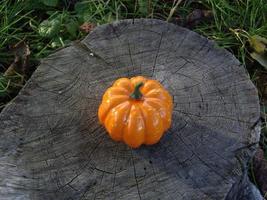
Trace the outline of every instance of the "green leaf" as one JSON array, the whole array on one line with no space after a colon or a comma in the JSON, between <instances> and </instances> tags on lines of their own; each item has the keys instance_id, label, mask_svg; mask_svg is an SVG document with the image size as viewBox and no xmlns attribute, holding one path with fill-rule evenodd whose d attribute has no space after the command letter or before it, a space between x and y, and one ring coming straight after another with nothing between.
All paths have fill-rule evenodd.
<instances>
[{"instance_id":1,"label":"green leaf","mask_svg":"<svg viewBox=\"0 0 267 200\"><path fill-rule=\"evenodd\" d=\"M88 8L88 4L86 4L83 2L79 2L75 4L75 8L74 8L76 13L79 15L79 14L83 14Z\"/></svg>"},{"instance_id":2,"label":"green leaf","mask_svg":"<svg viewBox=\"0 0 267 200\"><path fill-rule=\"evenodd\" d=\"M249 38L250 47L251 46L254 50L255 52L260 53L264 53L265 50L266 52L267 46L267 39L257 35L255 35Z\"/></svg>"},{"instance_id":3,"label":"green leaf","mask_svg":"<svg viewBox=\"0 0 267 200\"><path fill-rule=\"evenodd\" d=\"M250 37L249 40L248 40L251 47L254 51L251 53L250 54L250 55L253 59L257 61L267 70L267 39L263 37L256 35L254 35Z\"/></svg>"},{"instance_id":4,"label":"green leaf","mask_svg":"<svg viewBox=\"0 0 267 200\"><path fill-rule=\"evenodd\" d=\"M254 52L250 54L253 59L257 61L267 70L267 57L266 53L264 54L260 54L256 52Z\"/></svg>"},{"instance_id":5,"label":"green leaf","mask_svg":"<svg viewBox=\"0 0 267 200\"><path fill-rule=\"evenodd\" d=\"M58 34L58 31L59 33L61 23L60 22L58 19L55 19L51 20L45 20L40 24L38 28L38 32L41 37L51 38L57 34Z\"/></svg>"},{"instance_id":6,"label":"green leaf","mask_svg":"<svg viewBox=\"0 0 267 200\"><path fill-rule=\"evenodd\" d=\"M76 37L79 26L77 21L73 20L70 20L65 26L67 30L67 31L72 37Z\"/></svg>"},{"instance_id":7,"label":"green leaf","mask_svg":"<svg viewBox=\"0 0 267 200\"><path fill-rule=\"evenodd\" d=\"M76 13L78 14L76 15L82 15L91 13L91 7L89 3L87 2L79 2L75 4L75 8L74 8Z\"/></svg>"},{"instance_id":8,"label":"green leaf","mask_svg":"<svg viewBox=\"0 0 267 200\"><path fill-rule=\"evenodd\" d=\"M47 6L56 7L58 4L58 0L42 0L42 3L46 5Z\"/></svg>"},{"instance_id":9,"label":"green leaf","mask_svg":"<svg viewBox=\"0 0 267 200\"><path fill-rule=\"evenodd\" d=\"M138 0L139 9L138 10L141 14L146 15L148 14L148 1L146 0Z\"/></svg>"},{"instance_id":10,"label":"green leaf","mask_svg":"<svg viewBox=\"0 0 267 200\"><path fill-rule=\"evenodd\" d=\"M63 47L65 45L61 37L55 37L57 38L53 38L51 42L51 47L54 48Z\"/></svg>"},{"instance_id":11,"label":"green leaf","mask_svg":"<svg viewBox=\"0 0 267 200\"><path fill-rule=\"evenodd\" d=\"M80 22L82 23L89 20L95 11L95 8L91 8L93 7L87 2L79 2L75 4L75 8L74 8Z\"/></svg>"}]
</instances>

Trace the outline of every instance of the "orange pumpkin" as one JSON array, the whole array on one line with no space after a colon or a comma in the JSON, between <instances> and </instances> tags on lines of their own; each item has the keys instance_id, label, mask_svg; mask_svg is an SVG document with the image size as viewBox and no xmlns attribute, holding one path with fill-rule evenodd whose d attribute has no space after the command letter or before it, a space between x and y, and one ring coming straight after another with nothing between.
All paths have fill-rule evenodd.
<instances>
[{"instance_id":1,"label":"orange pumpkin","mask_svg":"<svg viewBox=\"0 0 267 200\"><path fill-rule=\"evenodd\" d=\"M170 127L172 114L173 104L172 98L169 94L158 81L147 79L141 76L137 76L130 79L126 78L121 78L115 81L112 87L108 88L104 94L98 112L100 123L104 125L111 138L116 141L123 141L131 147L136 148L142 144L151 145L157 143L160 139L165 131Z\"/></svg>"}]
</instances>

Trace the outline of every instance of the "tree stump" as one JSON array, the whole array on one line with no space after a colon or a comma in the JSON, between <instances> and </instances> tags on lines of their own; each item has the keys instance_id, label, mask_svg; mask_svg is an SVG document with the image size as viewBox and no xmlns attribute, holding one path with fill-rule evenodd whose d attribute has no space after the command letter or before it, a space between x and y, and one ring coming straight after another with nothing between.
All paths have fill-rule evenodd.
<instances>
[{"instance_id":1,"label":"tree stump","mask_svg":"<svg viewBox=\"0 0 267 200\"><path fill-rule=\"evenodd\" d=\"M141 19L137 20L125 20L97 27L81 42L76 42L43 60L38 68L21 92L2 112L0 118L0 195L2 200L25 199L41 200L108 199L189 199L224 199L242 175L237 156L242 151L241 162L251 157L254 152L253 145L259 141L260 126L259 121L260 112L257 93L244 68L232 54L225 50L217 47L213 42L189 30L158 20ZM102 126L98 123L97 112L103 93L117 78L130 76L143 75L160 81L174 98L174 107L172 127L157 145L143 146L139 149L132 149L123 144L112 141Z\"/></svg>"}]
</instances>

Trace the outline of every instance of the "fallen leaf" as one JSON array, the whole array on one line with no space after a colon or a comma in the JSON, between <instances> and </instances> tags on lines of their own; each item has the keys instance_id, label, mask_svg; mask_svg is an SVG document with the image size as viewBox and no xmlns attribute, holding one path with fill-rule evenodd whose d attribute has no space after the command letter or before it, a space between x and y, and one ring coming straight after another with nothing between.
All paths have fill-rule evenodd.
<instances>
[{"instance_id":1,"label":"fallen leaf","mask_svg":"<svg viewBox=\"0 0 267 200\"><path fill-rule=\"evenodd\" d=\"M96 26L95 24L87 22L83 23L80 27L80 30L83 32L88 33L92 31Z\"/></svg>"},{"instance_id":2,"label":"fallen leaf","mask_svg":"<svg viewBox=\"0 0 267 200\"><path fill-rule=\"evenodd\" d=\"M250 54L250 55L253 59L257 61L267 70L267 39L263 37L256 35L252 35L254 36L249 37L248 41L249 41L250 46L253 50Z\"/></svg>"},{"instance_id":3,"label":"fallen leaf","mask_svg":"<svg viewBox=\"0 0 267 200\"><path fill-rule=\"evenodd\" d=\"M259 92L260 100L261 98L261 103L264 105L266 105L265 107L263 106L261 107L264 108L264 112L261 113L266 113L266 117L267 117L267 72L263 70L257 69L256 68L254 75L254 82L256 85ZM266 127L266 137L267 135L267 127L265 126L263 127ZM267 136L266 138L266 145L267 143ZM265 118L265 116L262 117ZM267 149L267 146L266 147Z\"/></svg>"},{"instance_id":4,"label":"fallen leaf","mask_svg":"<svg viewBox=\"0 0 267 200\"><path fill-rule=\"evenodd\" d=\"M192 11L186 18L186 22L187 26L193 27L197 25L203 20L206 19L204 20L210 19L213 15L212 11L210 10L208 10L196 9Z\"/></svg>"},{"instance_id":5,"label":"fallen leaf","mask_svg":"<svg viewBox=\"0 0 267 200\"><path fill-rule=\"evenodd\" d=\"M258 185L260 189L263 194L267 194L267 160L264 159L264 154L263 150L259 148L256 153L253 160L253 169L256 180Z\"/></svg>"},{"instance_id":6,"label":"fallen leaf","mask_svg":"<svg viewBox=\"0 0 267 200\"><path fill-rule=\"evenodd\" d=\"M253 59L257 61L267 70L267 54L265 53L262 54L255 52L251 53L250 54L250 55Z\"/></svg>"},{"instance_id":7,"label":"fallen leaf","mask_svg":"<svg viewBox=\"0 0 267 200\"><path fill-rule=\"evenodd\" d=\"M27 69L29 57L30 53L31 53L28 44L23 40L12 46L10 46L11 52L13 52L14 56L14 60L11 64L7 69L4 74L4 76L10 76L14 75L18 73L19 74L26 75L27 73Z\"/></svg>"},{"instance_id":8,"label":"fallen leaf","mask_svg":"<svg viewBox=\"0 0 267 200\"><path fill-rule=\"evenodd\" d=\"M255 36L251 36L249 39L250 46L254 49L254 51L261 54L265 52L266 50L267 52L267 39L257 35L253 35Z\"/></svg>"}]
</instances>

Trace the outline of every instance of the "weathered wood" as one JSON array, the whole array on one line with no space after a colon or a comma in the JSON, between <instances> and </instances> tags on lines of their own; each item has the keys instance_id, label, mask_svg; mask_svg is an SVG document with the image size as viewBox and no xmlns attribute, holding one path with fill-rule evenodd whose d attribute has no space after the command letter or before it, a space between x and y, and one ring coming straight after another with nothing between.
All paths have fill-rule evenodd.
<instances>
[{"instance_id":1,"label":"weathered wood","mask_svg":"<svg viewBox=\"0 0 267 200\"><path fill-rule=\"evenodd\" d=\"M256 89L248 77L244 68L231 53L218 47L211 41L191 31L162 21L141 19L137 20L126 20L97 27L93 32L80 43L76 43L44 59L32 77L20 93L3 111L0 116L0 199L5 200L18 199L22 200L27 199L117 199L224 199L234 184L241 176L240 165L236 158L237 154L250 156L255 152L252 144L259 141L259 102ZM111 140L98 122L97 111L103 92L119 77L130 77L136 75L148 76L158 80L173 94L175 104L172 127L157 145L133 150L121 143L116 143ZM240 158L245 162L245 156Z\"/></svg>"}]
</instances>

